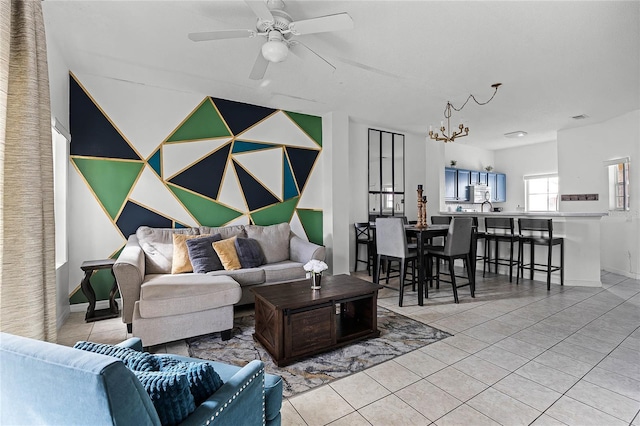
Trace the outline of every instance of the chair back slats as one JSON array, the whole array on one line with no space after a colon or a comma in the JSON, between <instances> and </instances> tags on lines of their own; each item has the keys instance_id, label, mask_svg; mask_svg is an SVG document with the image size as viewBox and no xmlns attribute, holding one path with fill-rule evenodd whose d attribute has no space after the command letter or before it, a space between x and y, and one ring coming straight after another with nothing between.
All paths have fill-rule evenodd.
<instances>
[{"instance_id":1,"label":"chair back slats","mask_svg":"<svg viewBox=\"0 0 640 426\"><path fill-rule=\"evenodd\" d=\"M453 217L449 216L431 216L431 223L435 225L436 224L442 225L443 224L450 224Z\"/></svg>"},{"instance_id":2,"label":"chair back slats","mask_svg":"<svg viewBox=\"0 0 640 426\"><path fill-rule=\"evenodd\" d=\"M541 237L547 237L552 240L553 236L553 226L552 219L539 219L520 218L518 221L518 226L520 234L521 235L533 236L536 231Z\"/></svg>"},{"instance_id":3,"label":"chair back slats","mask_svg":"<svg viewBox=\"0 0 640 426\"><path fill-rule=\"evenodd\" d=\"M468 253L470 251L472 232L472 218L463 218L457 217L452 220L449 228L444 248L444 255L451 256L455 256Z\"/></svg>"},{"instance_id":4,"label":"chair back slats","mask_svg":"<svg viewBox=\"0 0 640 426\"><path fill-rule=\"evenodd\" d=\"M356 236L356 241L370 241L371 239L371 235L370 230L369 223L363 222L359 222L361 223L354 223L355 232Z\"/></svg>"},{"instance_id":5,"label":"chair back slats","mask_svg":"<svg viewBox=\"0 0 640 426\"><path fill-rule=\"evenodd\" d=\"M395 257L400 258L404 258L408 257L407 239L403 219L399 217L392 217L388 218L376 218L376 245L378 255Z\"/></svg>"},{"instance_id":6,"label":"chair back slats","mask_svg":"<svg viewBox=\"0 0 640 426\"><path fill-rule=\"evenodd\" d=\"M502 230L503 233L513 235L514 233L514 219L506 217L485 217L485 231L489 232L497 230Z\"/></svg>"}]
</instances>

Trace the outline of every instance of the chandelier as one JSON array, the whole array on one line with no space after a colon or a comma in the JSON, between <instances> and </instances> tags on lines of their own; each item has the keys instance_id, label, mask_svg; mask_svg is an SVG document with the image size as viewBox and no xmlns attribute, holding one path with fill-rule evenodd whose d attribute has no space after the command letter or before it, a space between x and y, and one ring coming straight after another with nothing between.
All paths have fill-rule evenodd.
<instances>
[{"instance_id":1,"label":"chandelier","mask_svg":"<svg viewBox=\"0 0 640 426\"><path fill-rule=\"evenodd\" d=\"M448 101L444 111L444 116L447 121L447 128L442 120L441 123L440 131L442 135L433 132L432 126L429 127L429 132L428 134L430 138L437 141L452 142L457 138L468 136L469 132L469 128L464 126L461 122L458 127L458 131L451 129L450 120L452 113L452 109L460 112L472 98L477 105L486 105L493 99L498 89L501 85L501 83L496 83L490 86L494 88L494 92L490 99L485 102L479 102L472 93L460 108L456 108Z\"/></svg>"}]
</instances>

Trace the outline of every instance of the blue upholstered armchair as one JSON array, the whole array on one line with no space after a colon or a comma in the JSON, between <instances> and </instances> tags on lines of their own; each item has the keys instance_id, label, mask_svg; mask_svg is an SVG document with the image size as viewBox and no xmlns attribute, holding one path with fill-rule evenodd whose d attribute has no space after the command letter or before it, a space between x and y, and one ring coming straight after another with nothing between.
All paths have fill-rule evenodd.
<instances>
[{"instance_id":1,"label":"blue upholstered armchair","mask_svg":"<svg viewBox=\"0 0 640 426\"><path fill-rule=\"evenodd\" d=\"M0 333L0 424L129 425L161 425L160 420L151 399L134 373L120 360L113 357L4 333ZM251 361L244 368L210 361L224 383L217 391L201 404L180 424L185 425L221 424L226 425L277 425L281 424L280 411L282 399L282 379L278 376L265 374L263 362ZM132 338L118 345L141 351L143 347L139 338ZM157 355L188 362L203 361L174 355Z\"/></svg>"}]
</instances>

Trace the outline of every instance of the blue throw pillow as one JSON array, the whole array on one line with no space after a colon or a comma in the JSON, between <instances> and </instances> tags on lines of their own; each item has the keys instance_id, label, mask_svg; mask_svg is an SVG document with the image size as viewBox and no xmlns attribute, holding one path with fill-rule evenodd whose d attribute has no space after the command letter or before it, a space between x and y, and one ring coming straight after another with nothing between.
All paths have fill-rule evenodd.
<instances>
[{"instance_id":1,"label":"blue throw pillow","mask_svg":"<svg viewBox=\"0 0 640 426\"><path fill-rule=\"evenodd\" d=\"M186 374L190 389L195 401L196 407L206 400L222 386L223 382L211 364L204 362L183 362L170 357L161 357L161 371L173 372L181 374Z\"/></svg>"},{"instance_id":2,"label":"blue throw pillow","mask_svg":"<svg viewBox=\"0 0 640 426\"><path fill-rule=\"evenodd\" d=\"M140 352L130 348L122 347L106 344L102 344L84 341L78 341L73 348L115 357L123 361L124 364L130 369L136 371L158 371L160 368L160 361L154 356L145 352Z\"/></svg>"},{"instance_id":3,"label":"blue throw pillow","mask_svg":"<svg viewBox=\"0 0 640 426\"><path fill-rule=\"evenodd\" d=\"M153 403L162 425L174 425L178 424L188 417L195 409L195 405L193 396L190 391L187 375L169 371L153 371L141 372L133 371L149 395Z\"/></svg>"},{"instance_id":4,"label":"blue throw pillow","mask_svg":"<svg viewBox=\"0 0 640 426\"><path fill-rule=\"evenodd\" d=\"M257 267L265 263L265 257L258 241L254 239L237 237L235 241L236 251L241 264L242 268L250 268Z\"/></svg>"},{"instance_id":5,"label":"blue throw pillow","mask_svg":"<svg viewBox=\"0 0 640 426\"><path fill-rule=\"evenodd\" d=\"M225 270L217 254L213 248L212 243L222 240L221 234L214 234L210 236L190 239L186 240L186 243L190 260L193 267L194 272L199 273L205 273L218 270Z\"/></svg>"}]
</instances>

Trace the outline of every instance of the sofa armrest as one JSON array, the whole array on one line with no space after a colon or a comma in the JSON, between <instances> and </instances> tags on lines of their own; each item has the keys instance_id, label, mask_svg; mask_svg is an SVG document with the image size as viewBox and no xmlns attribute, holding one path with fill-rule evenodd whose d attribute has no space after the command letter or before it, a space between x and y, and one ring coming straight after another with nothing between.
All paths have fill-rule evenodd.
<instances>
[{"instance_id":1,"label":"sofa armrest","mask_svg":"<svg viewBox=\"0 0 640 426\"><path fill-rule=\"evenodd\" d=\"M290 238L290 260L304 264L313 259L324 261L325 259L325 247L302 239L293 233Z\"/></svg>"},{"instance_id":2,"label":"sofa armrest","mask_svg":"<svg viewBox=\"0 0 640 426\"><path fill-rule=\"evenodd\" d=\"M133 314L135 302L140 298L141 287L145 274L145 256L136 236L131 235L112 268L117 282L122 301L122 321L128 324L132 323Z\"/></svg>"},{"instance_id":3,"label":"sofa armrest","mask_svg":"<svg viewBox=\"0 0 640 426\"><path fill-rule=\"evenodd\" d=\"M201 425L210 423L224 425L263 425L265 421L265 406L264 385L265 375L263 361L253 360L235 374L219 389L196 409L181 425Z\"/></svg>"}]
</instances>

